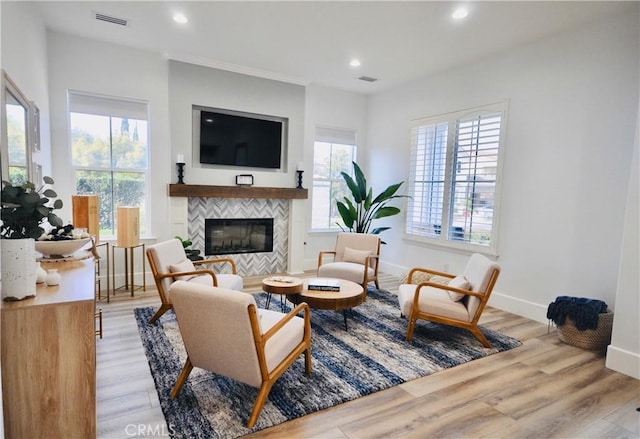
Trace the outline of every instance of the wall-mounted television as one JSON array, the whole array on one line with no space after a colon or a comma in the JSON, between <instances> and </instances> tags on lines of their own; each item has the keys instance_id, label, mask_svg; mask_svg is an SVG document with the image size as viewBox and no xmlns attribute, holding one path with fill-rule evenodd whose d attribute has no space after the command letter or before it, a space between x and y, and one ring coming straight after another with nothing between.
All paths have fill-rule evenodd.
<instances>
[{"instance_id":1,"label":"wall-mounted television","mask_svg":"<svg viewBox=\"0 0 640 439\"><path fill-rule=\"evenodd\" d=\"M226 110L195 107L199 112L199 125L199 155L201 164L221 165L258 168L280 169L283 156L284 144L287 131L287 119L274 116L262 115ZM193 114L197 115L198 111Z\"/></svg>"}]
</instances>

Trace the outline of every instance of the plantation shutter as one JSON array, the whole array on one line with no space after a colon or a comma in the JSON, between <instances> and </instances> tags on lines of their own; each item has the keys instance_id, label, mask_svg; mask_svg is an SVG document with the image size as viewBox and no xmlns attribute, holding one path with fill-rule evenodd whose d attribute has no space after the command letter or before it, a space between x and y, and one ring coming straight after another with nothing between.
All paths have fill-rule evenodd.
<instances>
[{"instance_id":1,"label":"plantation shutter","mask_svg":"<svg viewBox=\"0 0 640 439\"><path fill-rule=\"evenodd\" d=\"M447 142L448 136L448 124L445 122L414 126L411 135L411 154L412 160L410 172L410 199L408 206L406 228L408 233L417 234L425 236L436 236L440 234L442 224L445 183Z\"/></svg>"},{"instance_id":2,"label":"plantation shutter","mask_svg":"<svg viewBox=\"0 0 640 439\"><path fill-rule=\"evenodd\" d=\"M456 124L455 145L452 175L451 206L464 206L464 209L451 209L449 223L453 225L449 230L449 239L463 240L477 245L487 245L491 240L493 217L493 208L495 204L495 187L497 179L497 171L502 113L487 113L459 119ZM480 209L484 209L481 216Z\"/></svg>"},{"instance_id":3,"label":"plantation shutter","mask_svg":"<svg viewBox=\"0 0 640 439\"><path fill-rule=\"evenodd\" d=\"M414 121L411 130L411 156L409 182L409 195L405 231L408 239L415 237L427 237L429 241L452 247L480 251L474 246L483 246L486 253L496 253L496 222L499 197L500 160L507 103L505 101L479 107L422 119Z\"/></svg>"}]
</instances>

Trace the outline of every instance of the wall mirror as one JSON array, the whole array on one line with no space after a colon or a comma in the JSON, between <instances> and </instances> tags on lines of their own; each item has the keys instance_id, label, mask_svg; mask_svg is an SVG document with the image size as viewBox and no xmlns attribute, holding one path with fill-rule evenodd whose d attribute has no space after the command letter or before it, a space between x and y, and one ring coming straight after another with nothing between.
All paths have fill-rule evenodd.
<instances>
[{"instance_id":1,"label":"wall mirror","mask_svg":"<svg viewBox=\"0 0 640 439\"><path fill-rule=\"evenodd\" d=\"M0 108L1 140L2 144L1 148L0 163L2 171L2 180L7 180L14 184L21 184L27 181L32 181L33 176L32 163L32 148L39 147L39 140L35 139L39 136L39 112L34 104L29 101L3 69L1 81Z\"/></svg>"}]
</instances>

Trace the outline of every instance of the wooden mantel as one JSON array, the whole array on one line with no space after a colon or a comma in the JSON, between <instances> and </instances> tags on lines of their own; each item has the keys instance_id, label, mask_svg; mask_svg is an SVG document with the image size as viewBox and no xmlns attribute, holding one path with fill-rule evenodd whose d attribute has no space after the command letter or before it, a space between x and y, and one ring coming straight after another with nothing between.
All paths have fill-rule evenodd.
<instances>
[{"instance_id":1,"label":"wooden mantel","mask_svg":"<svg viewBox=\"0 0 640 439\"><path fill-rule=\"evenodd\" d=\"M202 185L180 184L169 184L169 197L176 197L230 198L281 199L308 199L308 189L289 188L267 187L241 186L222 186Z\"/></svg>"}]
</instances>

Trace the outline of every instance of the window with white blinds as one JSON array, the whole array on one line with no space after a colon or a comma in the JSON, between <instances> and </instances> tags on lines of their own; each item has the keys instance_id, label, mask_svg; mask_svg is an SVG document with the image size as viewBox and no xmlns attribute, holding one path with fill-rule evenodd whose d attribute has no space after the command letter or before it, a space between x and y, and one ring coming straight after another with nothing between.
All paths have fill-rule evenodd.
<instances>
[{"instance_id":1,"label":"window with white blinds","mask_svg":"<svg viewBox=\"0 0 640 439\"><path fill-rule=\"evenodd\" d=\"M315 133L312 202L312 230L317 231L326 231L341 230L340 225L342 221L335 200L341 200L349 194L349 190L340 172L345 172L353 177L353 167L352 163L356 157L356 140L357 132L352 129L347 129L318 126Z\"/></svg>"},{"instance_id":2,"label":"window with white blinds","mask_svg":"<svg viewBox=\"0 0 640 439\"><path fill-rule=\"evenodd\" d=\"M497 237L497 219L500 161L506 110L506 102L481 107L415 121L411 131L411 159L408 202L405 232L408 238L416 237L457 247L484 248L487 253L495 252Z\"/></svg>"},{"instance_id":3,"label":"window with white blinds","mask_svg":"<svg viewBox=\"0 0 640 439\"><path fill-rule=\"evenodd\" d=\"M69 115L69 133L71 153L71 162L75 176L75 188L77 194L94 194L99 196L99 217L100 235L106 237L117 236L117 206L136 206L140 208L140 231L142 235L150 234L148 210L150 203L147 188L149 176L149 130L148 103L131 99L97 95L75 91L68 91Z\"/></svg>"}]
</instances>

